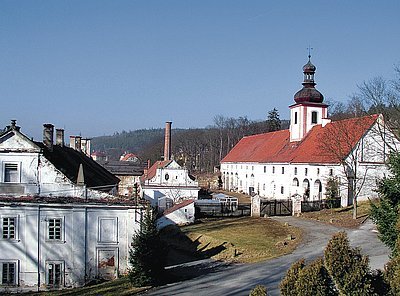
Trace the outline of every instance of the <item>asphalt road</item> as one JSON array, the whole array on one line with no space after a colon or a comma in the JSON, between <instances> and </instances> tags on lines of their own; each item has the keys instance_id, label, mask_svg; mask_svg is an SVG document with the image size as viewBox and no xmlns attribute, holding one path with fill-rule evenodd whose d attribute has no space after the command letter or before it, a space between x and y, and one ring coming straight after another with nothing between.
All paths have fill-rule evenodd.
<instances>
[{"instance_id":1,"label":"asphalt road","mask_svg":"<svg viewBox=\"0 0 400 296\"><path fill-rule=\"evenodd\" d=\"M347 232L352 246L360 246L363 254L369 255L371 268L376 269L383 268L384 264L389 260L389 249L381 243L377 237L377 233L372 222L368 220L358 229L343 229L321 223L314 221L299 219L294 217L275 217L276 220L303 228L305 233L303 243L291 254L274 259L255 264L240 264L228 265L210 260L205 260L191 264L190 268L196 268L204 274L195 278L188 280L163 286L149 291L141 295L194 295L199 296L203 295L207 296L216 295L249 295L250 290L254 288L257 284L265 285L268 290L268 295L280 295L278 286L281 280L292 263L300 258L304 258L309 261L321 256L326 245L332 234L342 230Z\"/></svg>"}]
</instances>

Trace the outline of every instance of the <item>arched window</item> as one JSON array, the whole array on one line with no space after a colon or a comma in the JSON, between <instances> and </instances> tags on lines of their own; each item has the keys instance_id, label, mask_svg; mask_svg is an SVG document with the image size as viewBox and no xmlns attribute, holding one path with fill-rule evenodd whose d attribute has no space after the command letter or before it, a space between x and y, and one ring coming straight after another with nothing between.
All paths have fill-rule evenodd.
<instances>
[{"instance_id":1,"label":"arched window","mask_svg":"<svg viewBox=\"0 0 400 296\"><path fill-rule=\"evenodd\" d=\"M294 186L298 187L299 185L299 180L296 178L294 178L292 182L292 186Z\"/></svg>"}]
</instances>

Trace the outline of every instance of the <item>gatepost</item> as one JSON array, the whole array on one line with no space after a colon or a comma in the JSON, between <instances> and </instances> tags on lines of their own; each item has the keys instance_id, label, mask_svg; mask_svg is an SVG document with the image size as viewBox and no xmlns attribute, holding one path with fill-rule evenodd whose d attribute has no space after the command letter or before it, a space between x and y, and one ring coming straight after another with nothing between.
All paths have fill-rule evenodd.
<instances>
[{"instance_id":1,"label":"gatepost","mask_svg":"<svg viewBox=\"0 0 400 296\"><path fill-rule=\"evenodd\" d=\"M293 207L293 212L292 214L293 216L301 214L301 204L302 196L298 194L294 194L292 197Z\"/></svg>"},{"instance_id":2,"label":"gatepost","mask_svg":"<svg viewBox=\"0 0 400 296\"><path fill-rule=\"evenodd\" d=\"M254 217L260 217L261 213L260 214L261 208L261 200L259 195L255 195L251 197L251 216Z\"/></svg>"}]
</instances>

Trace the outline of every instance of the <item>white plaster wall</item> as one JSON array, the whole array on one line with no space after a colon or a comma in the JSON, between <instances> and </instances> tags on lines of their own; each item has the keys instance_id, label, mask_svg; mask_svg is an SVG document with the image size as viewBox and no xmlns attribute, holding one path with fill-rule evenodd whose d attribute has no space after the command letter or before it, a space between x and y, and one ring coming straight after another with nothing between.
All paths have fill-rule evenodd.
<instances>
[{"instance_id":1,"label":"white plaster wall","mask_svg":"<svg viewBox=\"0 0 400 296\"><path fill-rule=\"evenodd\" d=\"M17 260L19 267L19 287L10 288L8 289L15 292L25 290L37 290L40 273L40 289L45 289L46 274L45 270L47 260L63 261L65 270L65 287L82 286L85 282L85 270L89 280L97 277L97 249L116 249L118 256L118 275L126 273L128 266L128 252L134 232L139 229L140 211L131 207L113 206L45 205L47 206L32 205L8 206L4 203L0 209L0 217L9 216L18 217L17 240L0 239L0 261ZM99 240L99 218L116 219L116 241L106 242ZM63 238L60 242L47 241L47 222L48 218L60 218L64 219Z\"/></svg>"},{"instance_id":2,"label":"white plaster wall","mask_svg":"<svg viewBox=\"0 0 400 296\"><path fill-rule=\"evenodd\" d=\"M157 227L160 229L173 224L178 225L182 225L194 223L195 219L195 210L194 203L190 204L164 216L160 217L157 221Z\"/></svg>"}]
</instances>

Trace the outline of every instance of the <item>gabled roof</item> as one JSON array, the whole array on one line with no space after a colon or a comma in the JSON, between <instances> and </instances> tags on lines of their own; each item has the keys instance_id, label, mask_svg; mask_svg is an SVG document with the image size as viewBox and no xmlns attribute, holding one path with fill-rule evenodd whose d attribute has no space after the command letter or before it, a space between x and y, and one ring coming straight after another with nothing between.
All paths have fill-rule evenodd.
<instances>
[{"instance_id":1,"label":"gabled roof","mask_svg":"<svg viewBox=\"0 0 400 296\"><path fill-rule=\"evenodd\" d=\"M284 130L244 137L238 143L224 158L221 162L250 162L273 163L338 163L343 159L349 155L359 141L378 119L379 115L371 115L363 117L343 120L329 123L322 127L322 125L317 125L312 128L302 141L296 142L290 142L290 134L289 130ZM335 147L335 149L328 149L328 147Z\"/></svg>"},{"instance_id":2,"label":"gabled roof","mask_svg":"<svg viewBox=\"0 0 400 296\"><path fill-rule=\"evenodd\" d=\"M95 161L87 156L83 153L66 146L53 145L53 151L50 151L42 142L35 142L35 144L42 148L44 157L50 161L54 166L70 180L76 184L80 164L83 164L84 180L86 185L91 188L93 187L98 190L110 190L110 187L119 183L119 179Z\"/></svg>"},{"instance_id":3,"label":"gabled roof","mask_svg":"<svg viewBox=\"0 0 400 296\"><path fill-rule=\"evenodd\" d=\"M98 161L102 166L112 173L116 175L133 176L142 176L144 171L144 167L143 164L135 162L129 161L117 161L111 160L109 161Z\"/></svg>"},{"instance_id":4,"label":"gabled roof","mask_svg":"<svg viewBox=\"0 0 400 296\"><path fill-rule=\"evenodd\" d=\"M120 161L130 161L131 158L138 158L138 156L132 153L129 153L125 154L125 155L121 157Z\"/></svg>"},{"instance_id":5,"label":"gabled roof","mask_svg":"<svg viewBox=\"0 0 400 296\"><path fill-rule=\"evenodd\" d=\"M191 204L194 203L194 200L192 199L188 200L185 200L178 204L176 204L173 206L165 210L163 214L164 216L169 214L175 211Z\"/></svg>"},{"instance_id":6,"label":"gabled roof","mask_svg":"<svg viewBox=\"0 0 400 296\"><path fill-rule=\"evenodd\" d=\"M166 167L173 161L171 160L166 160L164 161L157 161L146 171L148 172L144 174L141 179L143 181L152 179L156 174L157 169Z\"/></svg>"}]
</instances>

